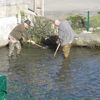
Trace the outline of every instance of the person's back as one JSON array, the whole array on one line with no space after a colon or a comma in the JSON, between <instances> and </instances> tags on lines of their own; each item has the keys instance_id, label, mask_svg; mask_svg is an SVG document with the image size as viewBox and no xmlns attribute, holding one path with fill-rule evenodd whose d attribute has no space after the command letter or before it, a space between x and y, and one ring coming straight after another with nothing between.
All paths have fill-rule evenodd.
<instances>
[{"instance_id":1,"label":"person's back","mask_svg":"<svg viewBox=\"0 0 100 100\"><path fill-rule=\"evenodd\" d=\"M72 28L68 21L64 21L60 22L59 20L55 20L55 25L58 26L58 34L59 38L60 42L59 40L60 43L58 44L61 44L63 53L64 54L64 58L67 58L69 54L71 46L71 42L72 43L74 39L75 33Z\"/></svg>"},{"instance_id":2,"label":"person's back","mask_svg":"<svg viewBox=\"0 0 100 100\"><path fill-rule=\"evenodd\" d=\"M27 30L29 27L31 23L29 20L25 20L27 21L24 21L24 23L17 25L11 32L8 38L9 40L9 56L12 56L15 48L17 49L17 54L20 54L21 48L21 43L20 43L22 39L22 41L26 41L28 38Z\"/></svg>"},{"instance_id":3,"label":"person's back","mask_svg":"<svg viewBox=\"0 0 100 100\"><path fill-rule=\"evenodd\" d=\"M75 34L68 21L65 21L61 22L58 29L59 31L59 37L61 41L61 45L69 44L72 43L72 42L74 38L74 34Z\"/></svg>"},{"instance_id":4,"label":"person's back","mask_svg":"<svg viewBox=\"0 0 100 100\"><path fill-rule=\"evenodd\" d=\"M23 37L22 36L26 31L25 26L24 28L24 24L20 24L18 25L11 31L10 35L14 37L15 39L19 40Z\"/></svg>"}]
</instances>

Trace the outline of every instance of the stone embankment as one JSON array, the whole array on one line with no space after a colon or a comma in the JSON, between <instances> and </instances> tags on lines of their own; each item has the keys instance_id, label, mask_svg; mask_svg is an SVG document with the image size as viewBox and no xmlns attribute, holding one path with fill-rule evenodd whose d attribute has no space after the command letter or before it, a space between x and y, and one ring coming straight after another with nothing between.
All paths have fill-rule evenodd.
<instances>
[{"instance_id":1,"label":"stone embankment","mask_svg":"<svg viewBox=\"0 0 100 100\"><path fill-rule=\"evenodd\" d=\"M91 33L82 33L78 35L75 39L73 43L73 45L77 46L81 46L92 47L99 47L100 45L100 35Z\"/></svg>"}]
</instances>

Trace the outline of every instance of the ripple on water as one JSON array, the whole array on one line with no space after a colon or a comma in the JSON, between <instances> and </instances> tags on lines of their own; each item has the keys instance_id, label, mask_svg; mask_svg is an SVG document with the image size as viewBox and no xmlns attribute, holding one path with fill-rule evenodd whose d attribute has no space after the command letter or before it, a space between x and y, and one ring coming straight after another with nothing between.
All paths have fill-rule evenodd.
<instances>
[{"instance_id":1,"label":"ripple on water","mask_svg":"<svg viewBox=\"0 0 100 100\"><path fill-rule=\"evenodd\" d=\"M9 89L8 96L8 100L68 100L99 100L100 98L100 57L99 50L94 49L78 48L72 48L69 59L67 61L63 59L62 55L59 51L55 59L53 56L53 52L47 49L48 50L44 50L37 48L24 48L22 52L21 56L13 61L13 60L9 63L7 55L8 53L8 49L6 48L2 48L4 49L0 49L0 67L5 65L4 70L6 66L8 69L5 74L10 73L12 73L7 75L8 79L8 91Z\"/></svg>"}]
</instances>

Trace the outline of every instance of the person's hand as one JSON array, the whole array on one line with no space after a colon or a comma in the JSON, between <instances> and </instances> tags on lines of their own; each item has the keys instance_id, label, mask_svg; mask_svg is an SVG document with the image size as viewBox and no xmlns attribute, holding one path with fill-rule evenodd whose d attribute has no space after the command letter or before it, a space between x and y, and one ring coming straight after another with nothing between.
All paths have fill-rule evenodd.
<instances>
[{"instance_id":1,"label":"person's hand","mask_svg":"<svg viewBox=\"0 0 100 100\"><path fill-rule=\"evenodd\" d=\"M56 43L59 44L61 43L60 39L57 39Z\"/></svg>"},{"instance_id":2,"label":"person's hand","mask_svg":"<svg viewBox=\"0 0 100 100\"><path fill-rule=\"evenodd\" d=\"M14 43L18 42L17 41L14 37L10 36L9 36L8 40L9 38L9 42Z\"/></svg>"}]
</instances>

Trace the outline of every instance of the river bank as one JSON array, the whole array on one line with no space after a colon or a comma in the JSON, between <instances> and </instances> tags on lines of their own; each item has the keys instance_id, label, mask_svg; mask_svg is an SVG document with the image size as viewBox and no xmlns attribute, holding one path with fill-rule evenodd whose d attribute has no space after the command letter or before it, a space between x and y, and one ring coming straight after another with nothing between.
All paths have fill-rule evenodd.
<instances>
[{"instance_id":1,"label":"river bank","mask_svg":"<svg viewBox=\"0 0 100 100\"><path fill-rule=\"evenodd\" d=\"M93 47L100 47L100 35L91 33L80 33L82 34L78 34L76 38L74 39L73 44L75 46L80 46ZM4 40L0 39L1 43L0 41L0 47L3 47L7 45L8 44L8 40ZM52 42L53 42L53 41L52 40ZM55 41L54 40L54 42L55 42Z\"/></svg>"},{"instance_id":2,"label":"river bank","mask_svg":"<svg viewBox=\"0 0 100 100\"><path fill-rule=\"evenodd\" d=\"M87 33L82 33L78 35L75 39L73 43L73 45L77 46L81 46L92 47L99 47L100 45L100 35L99 34Z\"/></svg>"},{"instance_id":3,"label":"river bank","mask_svg":"<svg viewBox=\"0 0 100 100\"><path fill-rule=\"evenodd\" d=\"M96 35L95 32L90 33L88 32L82 32L82 29L80 33L81 34L78 34L73 43L74 46L82 46L93 47L98 46L96 47L100 46L100 34L97 33ZM0 19L1 24L0 25L0 47L3 47L7 45L8 43L8 36L12 29L16 26L17 22L16 17L7 17L9 18L4 18ZM40 30L36 30L39 28L35 25L35 26L33 27L37 29L34 31L33 30L35 29L31 30L33 31L31 32L37 32L35 33L40 35L39 33L44 33L42 34L40 34L42 35L38 37L39 38L43 37L42 36L43 35L44 36L48 34L50 30L51 34L52 32L50 26L51 21L50 23L46 18L44 22L44 19L45 18L40 18L40 19L37 18L37 21L41 21L40 20L43 21L44 23L47 27L44 28L44 27L41 28L42 25L43 27L43 23L39 24L40 26L39 25ZM42 30L46 29L45 30L45 31ZM100 28L99 31L100 33ZM35 38L34 35L33 37ZM50 24L47 24L48 23Z\"/></svg>"}]
</instances>

